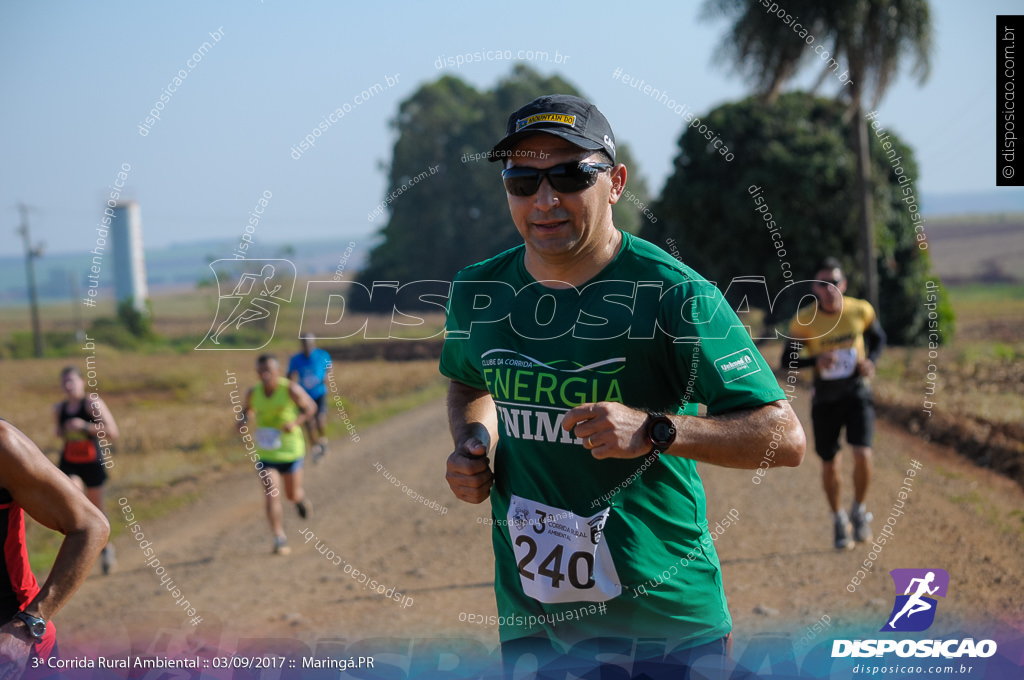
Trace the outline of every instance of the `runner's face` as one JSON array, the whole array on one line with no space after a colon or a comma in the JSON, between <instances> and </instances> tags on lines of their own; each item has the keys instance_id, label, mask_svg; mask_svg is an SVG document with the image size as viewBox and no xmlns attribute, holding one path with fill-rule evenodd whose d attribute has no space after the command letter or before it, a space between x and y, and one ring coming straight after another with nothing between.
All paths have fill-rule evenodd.
<instances>
[{"instance_id":1,"label":"runner's face","mask_svg":"<svg viewBox=\"0 0 1024 680\"><path fill-rule=\"evenodd\" d=\"M840 269L820 270L815 275L814 289L824 311L832 312L842 308L842 296L846 289L846 281ZM821 282L829 282L835 285L827 285Z\"/></svg>"},{"instance_id":2,"label":"runner's face","mask_svg":"<svg viewBox=\"0 0 1024 680\"><path fill-rule=\"evenodd\" d=\"M607 239L606 229L612 229L610 206L618 200L620 191L613 191L613 179L624 185L624 167L619 165L611 172L601 172L595 185L576 193L562 193L554 190L547 178L543 179L536 193L530 196L507 195L511 216L528 249L545 258L557 261L569 260L596 247ZM600 162L596 154L580 148L563 139L548 134L538 134L527 138L514 147L509 167L526 167L543 169L567 162L580 161Z\"/></svg>"},{"instance_id":3,"label":"runner's face","mask_svg":"<svg viewBox=\"0 0 1024 680\"><path fill-rule=\"evenodd\" d=\"M280 371L279 363L275 360L271 359L257 365L257 372L264 386L271 388L276 386Z\"/></svg>"},{"instance_id":4,"label":"runner's face","mask_svg":"<svg viewBox=\"0 0 1024 680\"><path fill-rule=\"evenodd\" d=\"M67 397L74 399L84 396L84 379L76 373L67 373L62 379L62 387Z\"/></svg>"}]
</instances>

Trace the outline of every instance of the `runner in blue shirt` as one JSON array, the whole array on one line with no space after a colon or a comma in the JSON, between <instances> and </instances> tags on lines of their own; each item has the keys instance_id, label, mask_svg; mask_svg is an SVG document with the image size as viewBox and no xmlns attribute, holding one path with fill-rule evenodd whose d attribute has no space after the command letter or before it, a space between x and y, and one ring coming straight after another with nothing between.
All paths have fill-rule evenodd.
<instances>
[{"instance_id":1,"label":"runner in blue shirt","mask_svg":"<svg viewBox=\"0 0 1024 680\"><path fill-rule=\"evenodd\" d=\"M313 462L318 462L326 452L328 442L326 436L327 408L327 393L325 381L332 370L331 356L323 349L315 348L315 337L311 334L300 340L302 351L290 358L288 374L290 380L299 384L317 404L317 416L306 421L306 428L310 439Z\"/></svg>"}]
</instances>

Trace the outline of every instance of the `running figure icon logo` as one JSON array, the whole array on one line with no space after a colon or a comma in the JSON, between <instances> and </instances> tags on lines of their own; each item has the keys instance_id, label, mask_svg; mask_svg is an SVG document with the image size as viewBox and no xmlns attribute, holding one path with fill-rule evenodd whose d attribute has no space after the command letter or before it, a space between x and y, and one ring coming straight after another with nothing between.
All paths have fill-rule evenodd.
<instances>
[{"instance_id":1,"label":"running figure icon logo","mask_svg":"<svg viewBox=\"0 0 1024 680\"><path fill-rule=\"evenodd\" d=\"M223 350L228 349L257 350L267 345L273 337L281 304L290 302L293 295L297 269L291 261L282 259L260 260L247 260L223 259L209 263L216 277L218 289L218 308L209 332L196 349L201 350ZM242 331L259 331L246 343L233 343L230 347L222 345L222 335Z\"/></svg>"},{"instance_id":2,"label":"running figure icon logo","mask_svg":"<svg viewBox=\"0 0 1024 680\"><path fill-rule=\"evenodd\" d=\"M945 598L949 583L949 576L946 570L935 568L927 569L895 569L890 571L897 593L894 606L886 624L879 631L919 632L928 629L933 623L936 611L937 601L934 596Z\"/></svg>"}]
</instances>

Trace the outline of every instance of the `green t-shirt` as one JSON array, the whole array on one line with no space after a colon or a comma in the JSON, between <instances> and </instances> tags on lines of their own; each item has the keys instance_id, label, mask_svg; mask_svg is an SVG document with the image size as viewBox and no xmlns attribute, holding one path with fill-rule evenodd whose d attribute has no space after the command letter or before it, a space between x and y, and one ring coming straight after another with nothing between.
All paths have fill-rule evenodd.
<instances>
[{"instance_id":1,"label":"green t-shirt","mask_svg":"<svg viewBox=\"0 0 1024 680\"><path fill-rule=\"evenodd\" d=\"M668 455L624 460L597 460L561 424L565 411L582 403L613 401L653 412L696 414L699 403L712 415L780 400L786 397L745 330L716 287L650 243L623 232L623 245L613 262L581 288L549 288L534 280L523 265L524 245L462 270L453 284L440 371L450 379L491 393L499 413L499 438L494 459L495 484L491 491L496 594L502 641L544 633L559 643L600 636L650 637L683 640L682 646L706 642L729 633L732 625L723 590L720 565L709 532L703 486L692 460ZM589 614L591 604L604 602L607 613ZM531 626L529 616L544 620Z\"/></svg>"},{"instance_id":2,"label":"green t-shirt","mask_svg":"<svg viewBox=\"0 0 1024 680\"><path fill-rule=\"evenodd\" d=\"M280 377L273 393L268 398L262 383L257 384L252 392L251 407L256 411L256 439L258 456L262 462L279 463L290 463L305 457L305 443L302 427L295 427L289 432L283 431L283 425L298 418L300 409L291 398L289 392L290 381L286 378Z\"/></svg>"}]
</instances>

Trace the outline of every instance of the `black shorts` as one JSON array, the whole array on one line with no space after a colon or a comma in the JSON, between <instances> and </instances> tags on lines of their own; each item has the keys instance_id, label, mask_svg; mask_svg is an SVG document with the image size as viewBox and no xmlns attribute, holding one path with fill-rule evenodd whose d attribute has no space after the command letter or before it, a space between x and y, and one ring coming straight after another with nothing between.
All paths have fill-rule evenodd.
<instances>
[{"instance_id":1,"label":"black shorts","mask_svg":"<svg viewBox=\"0 0 1024 680\"><path fill-rule=\"evenodd\" d=\"M72 463L67 461L62 458L59 465L59 469L68 476L77 476L81 478L87 488L94 488L102 486L108 478L106 469L101 462L85 463Z\"/></svg>"},{"instance_id":2,"label":"black shorts","mask_svg":"<svg viewBox=\"0 0 1024 680\"><path fill-rule=\"evenodd\" d=\"M833 401L821 402L816 401L812 403L812 420L816 451L823 461L832 461L840 449L839 441L841 430L845 425L847 442L852 446L872 447L875 415L873 397L870 387L865 383L860 383L844 397Z\"/></svg>"},{"instance_id":3,"label":"black shorts","mask_svg":"<svg viewBox=\"0 0 1024 680\"><path fill-rule=\"evenodd\" d=\"M304 458L297 459L299 460L284 463L270 462L262 462L262 467L273 469L283 474L292 474L303 468Z\"/></svg>"},{"instance_id":4,"label":"black shorts","mask_svg":"<svg viewBox=\"0 0 1024 680\"><path fill-rule=\"evenodd\" d=\"M328 403L327 394L326 392L319 397L313 398L317 406L317 411L318 415L326 415L328 408Z\"/></svg>"},{"instance_id":5,"label":"black shorts","mask_svg":"<svg viewBox=\"0 0 1024 680\"><path fill-rule=\"evenodd\" d=\"M633 643L625 638L593 638L573 645L571 656L557 652L546 637L527 637L505 641L500 644L504 679L520 677L522 668L516 669L520 658L525 655L532 657L526 664L537 666L536 680L561 680L567 677L620 677L683 680L699 677L726 677L725 669L731 653L731 634L708 643L665 654L654 645L648 650L658 652L652 657L634 655L631 673L601 675L601 669L607 664L598 658L602 654L622 653L624 643ZM728 677L745 678L749 675L734 673ZM690 673L692 668L699 669L697 673Z\"/></svg>"}]
</instances>

